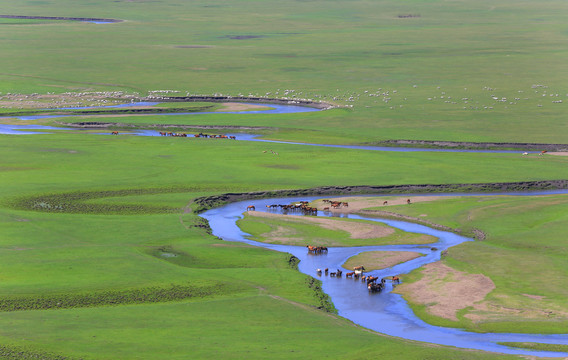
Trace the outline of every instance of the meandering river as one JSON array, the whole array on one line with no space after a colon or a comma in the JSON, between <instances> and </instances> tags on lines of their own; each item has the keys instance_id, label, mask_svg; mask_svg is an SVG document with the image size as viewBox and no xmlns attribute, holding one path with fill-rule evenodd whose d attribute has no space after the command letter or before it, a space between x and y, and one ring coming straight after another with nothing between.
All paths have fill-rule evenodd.
<instances>
[{"instance_id":1,"label":"meandering river","mask_svg":"<svg viewBox=\"0 0 568 360\"><path fill-rule=\"evenodd\" d=\"M340 316L347 318L355 323L378 332L406 339L457 347L512 354L545 357L567 357L568 353L537 351L512 348L498 344L498 342L527 342L561 344L568 345L568 334L544 335L534 334L474 333L461 330L430 325L416 317L402 297L391 292L393 286L388 282L385 290L380 293L370 294L363 283L351 279L330 277L317 274L316 269L342 269L341 265L349 258L362 252L371 251L407 251L418 252L425 255L416 259L382 270L371 271L367 273L381 278L410 272L426 264L440 260L442 251L472 239L409 222L372 218L347 213L344 217L380 222L408 232L432 235L438 238L438 242L427 245L396 245L330 248L327 254L317 255L308 255L306 247L266 244L247 239L247 235L238 228L236 221L241 218L248 205L254 205L258 211L265 211L267 205L278 203L291 203L303 200L314 200L321 197L304 197L300 198L288 198L266 199L233 203L205 212L201 216L208 220L214 235L228 241L235 241L291 254L300 259L299 271L322 280L322 288L331 298ZM568 189L525 193L509 193L506 195L536 195L568 193ZM488 195L486 194L452 194L447 195ZM329 216L323 212L318 212L318 216Z\"/></svg>"},{"instance_id":2,"label":"meandering river","mask_svg":"<svg viewBox=\"0 0 568 360\"><path fill-rule=\"evenodd\" d=\"M304 273L321 279L323 289L331 298L340 315L360 325L378 332L407 339L437 344L504 353L545 357L567 357L568 353L537 351L510 348L496 343L501 342L528 342L561 344L568 345L568 334L547 335L515 334L484 334L472 333L457 329L439 327L430 325L417 318L402 297L391 292L392 287L387 281L387 287L382 293L370 294L364 285L351 279L318 276L316 269L339 269L347 259L359 253L369 251L406 251L419 252L425 256L382 270L368 272L380 278L410 272L426 264L440 260L441 252L451 247L473 239L407 222L364 217L351 214L343 215L349 218L381 222L404 231L431 235L438 238L438 243L427 245L400 245L330 248L327 254L317 256L309 255L304 247L266 244L248 240L247 235L237 227L236 222L248 205L253 205L262 212L268 204L312 200L319 197L303 197L301 198L267 199L234 203L205 212L202 216L208 220L214 234L227 241L236 241L292 254L300 259L299 270ZM255 135L245 134L232 134L242 141L259 141L263 142L382 151L429 151L452 152L503 152L518 153L520 151L440 149L312 144L264 140ZM0 125L0 134L43 134L33 130L77 130L75 129L34 125ZM270 104L271 110L236 112L223 112L227 114L263 114L307 112L320 110L303 106ZM76 115L47 115L17 118L23 121L45 118L63 117ZM138 130L129 134L143 136L159 136L158 131ZM536 195L556 193L568 193L568 189L557 191L526 193L517 195ZM162 113L154 115L196 115L210 112L200 113ZM121 105L117 107L141 105L141 103ZM328 216L322 212L318 212L318 216ZM150 106L157 103L146 103Z\"/></svg>"},{"instance_id":3,"label":"meandering river","mask_svg":"<svg viewBox=\"0 0 568 360\"><path fill-rule=\"evenodd\" d=\"M360 150L404 152L465 152L488 153L522 153L518 150L495 150L473 149L447 149L425 148L399 147L394 146L390 147L353 145L340 145L326 144L304 143L269 140L262 139L259 135L250 134L237 133L233 134L225 134L234 136L240 141L249 141L286 144L340 148ZM181 112L173 113L146 113L142 115L176 116L183 115L218 114L278 114L312 112L321 111L321 109L306 106L292 105L268 104L259 104L271 107L270 109L264 110L232 111L228 112L195 112L185 113ZM22 135L39 134L45 134L45 132L37 132L48 130L61 130L65 131L74 130L79 130L70 128L20 124L16 125L6 124L0 124L0 134ZM35 116L28 116L10 117L7 119L17 119L23 122L33 120L53 118L76 117L79 115L39 115ZM96 108L121 108L137 106L153 106L159 104L159 102L138 102L118 105L101 106ZM122 132L125 134L140 136L160 136L158 131L152 130L135 130ZM61 110L75 110L86 109L89 107L68 107ZM534 151L527 151L527 153L539 153ZM100 118L104 115L94 115ZM251 104L246 105L260 105L257 103ZM109 135L110 131L103 133Z\"/></svg>"}]
</instances>

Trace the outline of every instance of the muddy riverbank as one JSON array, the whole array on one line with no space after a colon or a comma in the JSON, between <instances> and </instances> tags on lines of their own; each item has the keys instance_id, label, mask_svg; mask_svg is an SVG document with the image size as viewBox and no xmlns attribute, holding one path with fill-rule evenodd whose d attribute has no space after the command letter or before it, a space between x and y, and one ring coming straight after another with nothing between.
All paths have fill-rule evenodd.
<instances>
[{"instance_id":1,"label":"muddy riverbank","mask_svg":"<svg viewBox=\"0 0 568 360\"><path fill-rule=\"evenodd\" d=\"M435 193L458 193L462 192L467 193L477 192L481 193L500 192L515 192L539 190L568 189L568 180L544 180L542 181L510 182L498 183L456 184L426 184L404 185L362 186L325 186L307 189L276 190L239 193L227 193L196 198L194 201L195 206L194 211L200 213L209 209L237 201L278 197L321 196L353 195L366 194L399 194L410 193L414 194Z\"/></svg>"},{"instance_id":2,"label":"muddy riverbank","mask_svg":"<svg viewBox=\"0 0 568 360\"><path fill-rule=\"evenodd\" d=\"M444 141L412 140L388 140L375 143L371 145L383 146L406 147L420 147L431 148L454 149L500 149L523 150L553 151L556 152L568 151L568 144L554 144L532 143L511 143L489 142L466 142Z\"/></svg>"}]
</instances>

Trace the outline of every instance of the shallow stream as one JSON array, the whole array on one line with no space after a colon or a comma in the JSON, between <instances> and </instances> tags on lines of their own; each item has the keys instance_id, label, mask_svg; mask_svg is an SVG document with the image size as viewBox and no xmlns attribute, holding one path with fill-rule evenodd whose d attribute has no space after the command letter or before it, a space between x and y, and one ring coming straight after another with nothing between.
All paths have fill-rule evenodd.
<instances>
[{"instance_id":1,"label":"shallow stream","mask_svg":"<svg viewBox=\"0 0 568 360\"><path fill-rule=\"evenodd\" d=\"M316 255L308 254L306 246L293 246L266 244L247 239L247 235L238 228L236 221L241 218L248 205L254 205L258 211L266 211L266 205L278 203L292 203L304 200L314 200L322 197L302 197L255 200L234 203L205 212L201 216L208 220L214 235L228 241L235 241L291 254L300 259L299 270L322 281L322 288L331 298L340 316L347 318L355 323L378 332L397 337L436 344L511 354L545 357L567 357L568 353L537 351L512 348L497 344L497 342L527 342L561 344L568 345L568 334L543 335L533 334L476 333L430 325L416 317L404 299L399 295L391 293L392 286L388 280L385 290L371 295L363 283L352 279L331 277L318 274L316 270L328 268L332 271L339 269L351 271L340 267L347 259L362 252L371 251L410 251L422 253L424 256L386 269L366 272L379 278L408 273L426 264L440 260L442 251L456 245L473 240L453 233L433 229L422 225L401 221L371 218L350 214L344 214L348 218L380 222L407 232L432 235L438 238L438 242L426 245L395 245L330 248L327 254ZM568 189L543 192L496 194L490 195L536 195L568 193ZM318 211L318 216L328 216L328 213ZM488 195L486 194L454 194L447 195Z\"/></svg>"}]
</instances>

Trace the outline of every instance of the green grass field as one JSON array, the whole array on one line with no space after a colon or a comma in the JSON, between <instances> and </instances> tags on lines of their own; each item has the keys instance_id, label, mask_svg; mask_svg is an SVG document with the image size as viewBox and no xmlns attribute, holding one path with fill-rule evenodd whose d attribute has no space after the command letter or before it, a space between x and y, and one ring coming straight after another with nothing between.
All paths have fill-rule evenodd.
<instances>
[{"instance_id":1,"label":"green grass field","mask_svg":"<svg viewBox=\"0 0 568 360\"><path fill-rule=\"evenodd\" d=\"M222 241L209 234L201 219L191 211L193 198L224 193L353 185L445 184L568 179L568 157L501 154L379 152L207 139L118 136L97 136L80 130L28 136L0 135L0 313L0 358L162 359L211 358L303 358L362 359L381 357L407 359L491 359L505 356L404 341L372 333L326 311L332 308L316 282L295 270L289 255ZM361 144L396 139L502 142L568 143L565 20L568 10L564 1L516 2L510 0L465 2L425 1L225 1L191 2L175 0L148 1L80 2L66 0L14 2L0 0L3 15L112 18L126 21L106 25L81 22L0 18L0 124L20 122L1 115L41 111L25 102L54 103L41 96L55 96L62 105L71 99L86 105L125 96L199 95L264 96L278 98L322 100L339 106L327 111L293 114L124 115L95 118L83 116L27 122L41 124L91 121L118 122L143 128L155 124L261 127L257 132L273 139L314 143ZM565 326L565 269L561 231L566 220L564 196L540 199L495 198L478 205L473 199L400 207L400 212L415 216L427 211L429 220L452 227L483 229L488 239L453 248L443 262L470 274L482 271L498 286L488 299L497 306L532 306L555 315L545 321L504 318L476 325L462 315L458 324L479 331L554 332ZM295 232L352 243L346 235L295 224ZM156 108L198 109L217 103L167 103ZM417 306L419 314L432 323L439 321ZM523 293L546 296L540 304ZM463 214L475 212L473 220ZM526 284L521 293L516 284Z\"/></svg>"}]
</instances>

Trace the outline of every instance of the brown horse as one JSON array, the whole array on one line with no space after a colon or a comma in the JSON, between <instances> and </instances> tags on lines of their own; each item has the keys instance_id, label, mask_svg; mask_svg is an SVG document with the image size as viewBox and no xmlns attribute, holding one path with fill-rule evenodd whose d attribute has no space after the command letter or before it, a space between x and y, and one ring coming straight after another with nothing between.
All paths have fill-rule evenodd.
<instances>
[{"instance_id":1,"label":"brown horse","mask_svg":"<svg viewBox=\"0 0 568 360\"><path fill-rule=\"evenodd\" d=\"M407 199L407 204L411 204L411 200L409 199Z\"/></svg>"},{"instance_id":2,"label":"brown horse","mask_svg":"<svg viewBox=\"0 0 568 360\"><path fill-rule=\"evenodd\" d=\"M115 135L119 135L118 131L112 131L112 133L110 134Z\"/></svg>"},{"instance_id":3,"label":"brown horse","mask_svg":"<svg viewBox=\"0 0 568 360\"><path fill-rule=\"evenodd\" d=\"M255 207L256 206L251 205L247 206L247 211L255 211Z\"/></svg>"}]
</instances>

